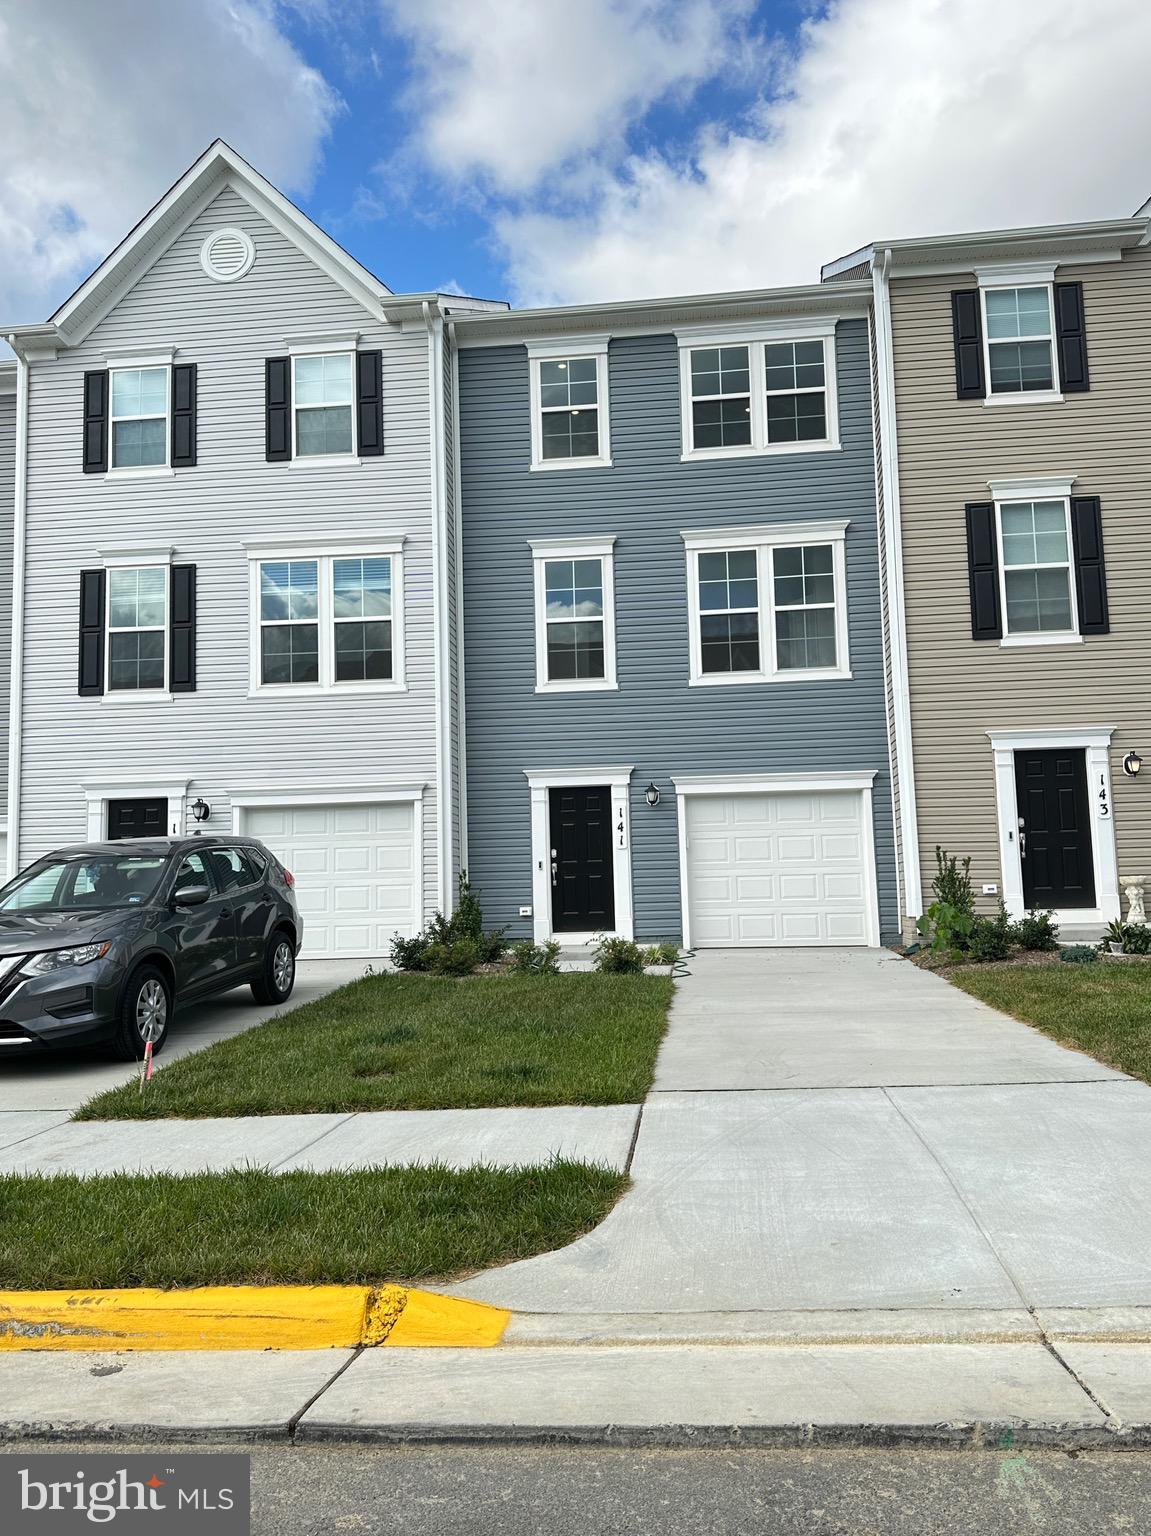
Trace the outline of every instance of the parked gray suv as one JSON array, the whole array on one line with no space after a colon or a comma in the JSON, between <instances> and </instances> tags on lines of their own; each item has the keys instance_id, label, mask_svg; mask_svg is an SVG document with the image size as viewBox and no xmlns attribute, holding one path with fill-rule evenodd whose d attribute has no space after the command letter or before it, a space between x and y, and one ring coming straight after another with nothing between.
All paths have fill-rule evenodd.
<instances>
[{"instance_id":1,"label":"parked gray suv","mask_svg":"<svg viewBox=\"0 0 1151 1536\"><path fill-rule=\"evenodd\" d=\"M155 1052L161 1049L177 1006L247 982L258 1004L279 1004L290 996L303 932L290 874L264 846L250 838L198 836L89 844L62 849L32 864L0 890L0 1047L105 1043L122 1059L139 1059L149 1038Z\"/></svg>"}]
</instances>

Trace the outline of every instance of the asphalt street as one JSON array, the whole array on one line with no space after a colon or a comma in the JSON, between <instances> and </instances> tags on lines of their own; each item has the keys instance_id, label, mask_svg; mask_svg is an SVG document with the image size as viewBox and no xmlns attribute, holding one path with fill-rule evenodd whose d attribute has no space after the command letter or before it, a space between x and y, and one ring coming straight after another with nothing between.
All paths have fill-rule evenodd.
<instances>
[{"instance_id":1,"label":"asphalt street","mask_svg":"<svg viewBox=\"0 0 1151 1536\"><path fill-rule=\"evenodd\" d=\"M252 1454L253 1532L260 1536L558 1536L996 1536L1098 1536L1148 1530L1151 1455L1137 1451L1072 1454L1002 1450L984 1452L825 1450L799 1451L647 1451L522 1447L319 1447L217 1446ZM208 1446L116 1446L117 1450L208 1450ZM33 1447L4 1446L3 1453L66 1449L41 1442Z\"/></svg>"}]
</instances>

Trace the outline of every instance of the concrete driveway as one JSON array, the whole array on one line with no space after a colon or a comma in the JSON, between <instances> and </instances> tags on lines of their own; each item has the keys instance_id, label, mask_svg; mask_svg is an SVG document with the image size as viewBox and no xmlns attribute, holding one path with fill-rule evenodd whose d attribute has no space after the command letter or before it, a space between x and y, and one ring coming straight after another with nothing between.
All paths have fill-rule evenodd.
<instances>
[{"instance_id":1,"label":"concrete driveway","mask_svg":"<svg viewBox=\"0 0 1151 1536\"><path fill-rule=\"evenodd\" d=\"M136 1075L138 1069L93 1050L33 1053L11 1048L0 1051L0 1114L39 1111L71 1112L87 1099ZM178 1011L163 1053L156 1061L164 1064L220 1040L236 1035L266 1019L318 997L362 975L366 961L303 961L299 965L292 998L281 1009L255 1005L248 987L239 988Z\"/></svg>"},{"instance_id":2,"label":"concrete driveway","mask_svg":"<svg viewBox=\"0 0 1151 1536\"><path fill-rule=\"evenodd\" d=\"M565 1250L489 1272L453 1288L458 1293L528 1311L552 1314L695 1312L842 1314L938 1311L1030 1321L1032 1308L1151 1309L1151 1218L1144 1191L1151 1155L1151 1088L1051 1042L889 953L871 951L771 950L699 953L679 988L653 1091L645 1105L632 1163L634 1189L598 1229Z\"/></svg>"}]
</instances>

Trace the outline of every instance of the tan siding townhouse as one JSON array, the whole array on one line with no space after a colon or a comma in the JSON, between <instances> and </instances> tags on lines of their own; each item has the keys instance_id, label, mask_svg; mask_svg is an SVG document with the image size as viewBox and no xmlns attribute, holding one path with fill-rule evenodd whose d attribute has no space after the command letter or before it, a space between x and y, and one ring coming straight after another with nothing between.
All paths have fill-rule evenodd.
<instances>
[{"instance_id":1,"label":"tan siding townhouse","mask_svg":"<svg viewBox=\"0 0 1151 1536\"><path fill-rule=\"evenodd\" d=\"M878 378L887 535L902 558L889 577L896 726L907 922L929 903L936 845L972 860L972 878L984 909L1051 909L1067 933L1092 930L1121 913L1121 888L1151 873L1151 254L1146 216L1121 221L898 242L869 248L875 293ZM824 271L829 281L861 260L856 253Z\"/></svg>"}]
</instances>

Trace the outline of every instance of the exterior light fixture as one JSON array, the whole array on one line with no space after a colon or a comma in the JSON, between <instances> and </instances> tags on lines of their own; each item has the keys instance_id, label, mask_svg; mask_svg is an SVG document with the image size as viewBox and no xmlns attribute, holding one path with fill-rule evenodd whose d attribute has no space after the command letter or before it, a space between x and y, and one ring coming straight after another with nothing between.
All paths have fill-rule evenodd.
<instances>
[{"instance_id":1,"label":"exterior light fixture","mask_svg":"<svg viewBox=\"0 0 1151 1536\"><path fill-rule=\"evenodd\" d=\"M655 786L654 782L649 782L645 794L645 800L649 807L654 807L660 803L661 796L659 789Z\"/></svg>"},{"instance_id":2,"label":"exterior light fixture","mask_svg":"<svg viewBox=\"0 0 1151 1536\"><path fill-rule=\"evenodd\" d=\"M1129 751L1124 758L1122 766L1124 772L1128 777L1137 778L1142 766L1142 758L1136 751Z\"/></svg>"},{"instance_id":3,"label":"exterior light fixture","mask_svg":"<svg viewBox=\"0 0 1151 1536\"><path fill-rule=\"evenodd\" d=\"M211 812L211 806L202 798L197 798L193 803L191 808L194 819L198 823L206 822L210 818Z\"/></svg>"}]
</instances>

